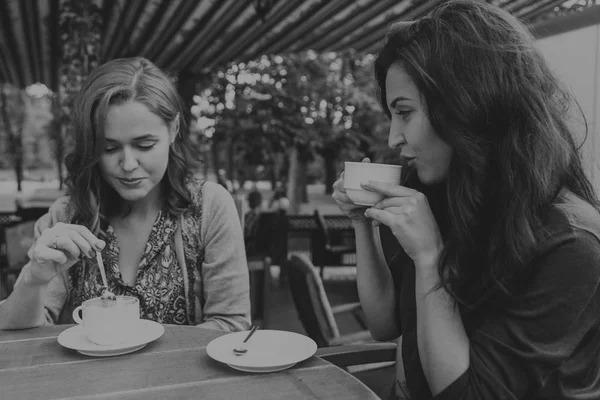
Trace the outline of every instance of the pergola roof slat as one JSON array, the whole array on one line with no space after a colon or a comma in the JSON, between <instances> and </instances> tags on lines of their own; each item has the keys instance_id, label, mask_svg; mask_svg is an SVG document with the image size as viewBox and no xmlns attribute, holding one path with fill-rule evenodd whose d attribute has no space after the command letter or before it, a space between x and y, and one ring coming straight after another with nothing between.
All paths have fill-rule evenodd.
<instances>
[{"instance_id":1,"label":"pergola roof slat","mask_svg":"<svg viewBox=\"0 0 600 400\"><path fill-rule=\"evenodd\" d=\"M72 0L77 7L93 4L98 9L101 26L100 61L119 57L144 56L174 75L198 76L232 62L245 62L259 57L264 54L290 53L312 49L319 52L349 50L375 52L392 22L419 18L442 0L160 0ZM59 26L61 0L0 0L0 81L23 87L40 80L55 91L59 83L62 50ZM537 27L555 13L556 6L563 13L583 7L568 0L486 0L507 10L532 27ZM595 13L585 18L586 25L596 21ZM552 33L564 29L553 25Z\"/></svg>"},{"instance_id":2,"label":"pergola roof slat","mask_svg":"<svg viewBox=\"0 0 600 400\"><path fill-rule=\"evenodd\" d=\"M406 20L416 19L424 15L443 0L428 0L423 2L419 2L413 1L411 5L406 8L403 13L399 15L395 14L390 14L384 17L381 22L373 26L366 28L365 31L361 31L354 35L348 37L334 46L333 45L331 50L338 51L348 45L348 43L354 43L353 46L356 50L360 51L365 48L370 46L374 43L383 39L391 23ZM358 36L363 38L357 40Z\"/></svg>"},{"instance_id":3,"label":"pergola roof slat","mask_svg":"<svg viewBox=\"0 0 600 400\"><path fill-rule=\"evenodd\" d=\"M146 56L150 58L154 58L163 53L173 35L179 27L181 27L193 12L197 6L197 2L189 1L183 1L174 13L169 24L166 25L165 28L158 37L156 41ZM158 14L159 10L156 15L160 18Z\"/></svg>"},{"instance_id":4,"label":"pergola roof slat","mask_svg":"<svg viewBox=\"0 0 600 400\"><path fill-rule=\"evenodd\" d=\"M288 15L293 12L302 4L303 0L287 0L278 3L267 20L253 23L251 33L246 33L242 35L243 32L235 33L240 36L239 40L233 42L233 45L224 49L221 54L212 59L207 60L206 64L203 68L208 69L215 65L219 65L222 61L231 59L237 54L239 54L253 42L262 35L266 34L274 25L278 23ZM193 69L200 69L200 59Z\"/></svg>"},{"instance_id":5,"label":"pergola roof slat","mask_svg":"<svg viewBox=\"0 0 600 400\"><path fill-rule=\"evenodd\" d=\"M358 5L351 14L347 16L342 23L338 23L328 30L327 35L315 34L296 44L292 49L295 50L313 49L317 51L328 48L345 36L352 30L363 25L387 10L396 3L401 2L405 0L375 0L375 2L367 2L362 6Z\"/></svg>"},{"instance_id":6,"label":"pergola roof slat","mask_svg":"<svg viewBox=\"0 0 600 400\"><path fill-rule=\"evenodd\" d=\"M131 0L133 5L131 9L131 15L126 19L127 23L121 35L117 38L117 42L114 44L115 54L125 53L126 54L130 54L133 43L131 41L133 33L144 10L145 0Z\"/></svg>"},{"instance_id":7,"label":"pergola roof slat","mask_svg":"<svg viewBox=\"0 0 600 400\"><path fill-rule=\"evenodd\" d=\"M283 52L283 50L292 45L300 38L310 32L346 7L348 2L332 0L321 9L313 15L309 15L301 22L299 27L287 34L282 41L270 46L263 50L262 49L255 52L250 58L254 58L260 53L270 54Z\"/></svg>"}]
</instances>

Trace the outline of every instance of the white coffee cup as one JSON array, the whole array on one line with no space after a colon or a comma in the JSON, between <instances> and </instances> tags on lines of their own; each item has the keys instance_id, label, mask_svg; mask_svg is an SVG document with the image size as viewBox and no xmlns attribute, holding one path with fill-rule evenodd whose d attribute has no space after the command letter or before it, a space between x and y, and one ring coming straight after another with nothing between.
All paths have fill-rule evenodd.
<instances>
[{"instance_id":1,"label":"white coffee cup","mask_svg":"<svg viewBox=\"0 0 600 400\"><path fill-rule=\"evenodd\" d=\"M100 298L94 298L86 301L75 309L72 314L74 320L77 324L81 325L88 339L95 344L104 346L117 344L125 342L132 338L136 334L135 329L140 319L140 314L139 301L136 297L130 296L117 296L116 300L103 300Z\"/></svg>"},{"instance_id":2,"label":"white coffee cup","mask_svg":"<svg viewBox=\"0 0 600 400\"><path fill-rule=\"evenodd\" d=\"M344 181L344 188L348 196L355 205L372 206L384 198L383 194L362 189L361 182L374 181L393 184L400 184L402 166L398 165L373 163L367 162L345 162Z\"/></svg>"}]
</instances>

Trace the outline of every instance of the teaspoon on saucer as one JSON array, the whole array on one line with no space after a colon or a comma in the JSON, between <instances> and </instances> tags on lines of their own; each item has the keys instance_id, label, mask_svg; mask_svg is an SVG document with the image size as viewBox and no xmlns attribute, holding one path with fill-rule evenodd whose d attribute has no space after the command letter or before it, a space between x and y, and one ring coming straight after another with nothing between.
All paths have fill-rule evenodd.
<instances>
[{"instance_id":1,"label":"teaspoon on saucer","mask_svg":"<svg viewBox=\"0 0 600 400\"><path fill-rule=\"evenodd\" d=\"M238 348L234 348L233 350L234 354L235 354L239 356L244 354L248 351L244 347L244 345L250 338L255 332L258 328L258 325L253 325L249 333Z\"/></svg>"}]
</instances>

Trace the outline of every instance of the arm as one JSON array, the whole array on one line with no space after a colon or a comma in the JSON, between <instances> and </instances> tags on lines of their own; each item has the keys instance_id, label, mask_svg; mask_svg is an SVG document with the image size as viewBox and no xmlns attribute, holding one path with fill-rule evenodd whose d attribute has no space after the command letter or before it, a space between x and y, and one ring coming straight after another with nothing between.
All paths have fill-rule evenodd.
<instances>
[{"instance_id":1,"label":"arm","mask_svg":"<svg viewBox=\"0 0 600 400\"><path fill-rule=\"evenodd\" d=\"M55 323L64 305L67 295L67 286L63 275L58 275L49 282L42 281L31 274L32 262L31 259L22 269L14 286L14 290L7 299L0 303L0 329L25 329ZM36 223L34 229L34 236L36 241L43 231L64 219L64 207L67 202L63 199L59 199L50 209L48 214L41 217Z\"/></svg>"},{"instance_id":2,"label":"arm","mask_svg":"<svg viewBox=\"0 0 600 400\"><path fill-rule=\"evenodd\" d=\"M433 395L437 395L463 374L469 368L469 341L465 331L459 310L453 298L442 288L432 291L439 283L439 277L437 269L437 258L423 265L415 265L415 288L417 319L417 341L420 359L423 371Z\"/></svg>"},{"instance_id":3,"label":"arm","mask_svg":"<svg viewBox=\"0 0 600 400\"><path fill-rule=\"evenodd\" d=\"M419 337L419 350L426 378L437 400L454 399L521 399L535 397L538 392L543 394L539 397L550 398L561 392L568 398L579 396L594 398L600 396L598 359L600 338L596 332L600 319L600 295L598 288L600 281L600 240L588 232L576 231L554 235L532 265L533 275L527 282L527 289L506 301L506 307L502 313L489 316L481 328L474 332L467 343L469 355L465 369L465 340L455 314L449 312L451 303L442 290L418 306L419 329L429 332ZM458 345L458 350L448 349ZM457 376L453 382L448 381Z\"/></svg>"},{"instance_id":4,"label":"arm","mask_svg":"<svg viewBox=\"0 0 600 400\"><path fill-rule=\"evenodd\" d=\"M206 182L203 187L203 210L201 231L202 241L205 247L204 261L201 269L203 284L203 306L204 322L200 326L212 329L235 331L246 330L250 324L249 274L246 258L243 236L239 219L232 197L224 188L212 182Z\"/></svg>"},{"instance_id":5,"label":"arm","mask_svg":"<svg viewBox=\"0 0 600 400\"><path fill-rule=\"evenodd\" d=\"M394 285L391 273L384 258L377 229L373 227L370 220L354 222L357 258L357 284L359 297L365 316L366 321L372 336L376 340L383 341L395 339L401 334L396 322L396 297Z\"/></svg>"}]
</instances>

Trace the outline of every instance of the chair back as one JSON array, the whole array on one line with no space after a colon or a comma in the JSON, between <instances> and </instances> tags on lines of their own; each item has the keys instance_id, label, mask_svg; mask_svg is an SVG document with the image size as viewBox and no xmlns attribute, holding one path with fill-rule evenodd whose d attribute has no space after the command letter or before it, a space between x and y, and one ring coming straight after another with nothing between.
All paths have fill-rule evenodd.
<instances>
[{"instance_id":1,"label":"chair back","mask_svg":"<svg viewBox=\"0 0 600 400\"><path fill-rule=\"evenodd\" d=\"M270 272L271 260L268 256L249 256L247 260L249 271L250 288L251 310L252 323L259 324L264 329L268 328L269 323L267 310L270 303L271 291L271 276Z\"/></svg>"},{"instance_id":2,"label":"chair back","mask_svg":"<svg viewBox=\"0 0 600 400\"><path fill-rule=\"evenodd\" d=\"M331 340L340 336L339 330L332 311L331 306L325 292L322 281L312 263L305 254L294 254L283 264L289 277L292 297L300 320L308 336L312 338L317 343L318 347L327 347Z\"/></svg>"},{"instance_id":3,"label":"chair back","mask_svg":"<svg viewBox=\"0 0 600 400\"><path fill-rule=\"evenodd\" d=\"M251 248L247 248L247 256L269 256L273 265L281 265L287 257L287 240L288 222L286 213L283 211L275 212L262 212L259 217L257 224L255 236Z\"/></svg>"},{"instance_id":4,"label":"chair back","mask_svg":"<svg viewBox=\"0 0 600 400\"><path fill-rule=\"evenodd\" d=\"M319 212L318 208L315 208L314 213L315 221L322 240L325 247L332 245L329 231L327 228L326 222L324 216Z\"/></svg>"}]
</instances>

